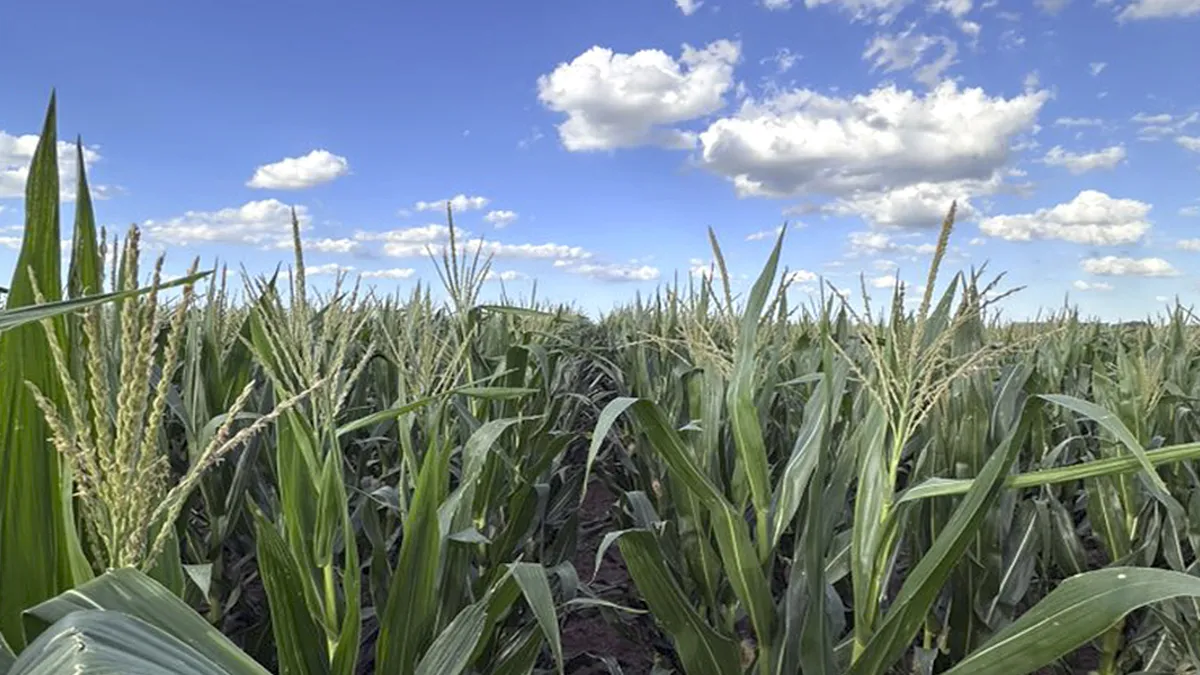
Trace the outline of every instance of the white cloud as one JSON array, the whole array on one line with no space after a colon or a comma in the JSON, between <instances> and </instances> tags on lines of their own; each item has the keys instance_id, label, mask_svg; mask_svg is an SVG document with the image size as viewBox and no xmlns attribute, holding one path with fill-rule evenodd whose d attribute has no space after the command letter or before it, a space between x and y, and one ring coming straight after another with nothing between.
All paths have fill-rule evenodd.
<instances>
[{"instance_id":1,"label":"white cloud","mask_svg":"<svg viewBox=\"0 0 1200 675\"><path fill-rule=\"evenodd\" d=\"M1074 153L1066 151L1060 146L1055 146L1046 153L1042 161L1048 165L1064 167L1072 174L1078 174L1097 169L1113 169L1125 159L1126 151L1123 145L1116 145L1098 151L1086 153Z\"/></svg>"},{"instance_id":2,"label":"white cloud","mask_svg":"<svg viewBox=\"0 0 1200 675\"><path fill-rule=\"evenodd\" d=\"M332 181L350 172L347 159L322 149L316 149L304 156L285 158L275 163L259 166L247 184L249 188L292 190L308 188Z\"/></svg>"},{"instance_id":3,"label":"white cloud","mask_svg":"<svg viewBox=\"0 0 1200 675\"><path fill-rule=\"evenodd\" d=\"M873 21L881 25L889 23L909 4L911 0L805 0L806 7L810 9L824 5L831 5L850 15L853 21Z\"/></svg>"},{"instance_id":4,"label":"white cloud","mask_svg":"<svg viewBox=\"0 0 1200 675\"><path fill-rule=\"evenodd\" d=\"M745 237L745 241L759 241L777 238L783 227L777 227L775 228L758 231L750 234Z\"/></svg>"},{"instance_id":5,"label":"white cloud","mask_svg":"<svg viewBox=\"0 0 1200 675\"><path fill-rule=\"evenodd\" d=\"M23 241L23 237L17 236L0 236L0 247L5 247L14 250L20 250Z\"/></svg>"},{"instance_id":6,"label":"white cloud","mask_svg":"<svg viewBox=\"0 0 1200 675\"><path fill-rule=\"evenodd\" d=\"M414 207L417 211L445 211L448 202L453 212L458 213L471 210L484 209L490 202L488 198L480 196L468 196L462 193L450 198L433 201L417 201Z\"/></svg>"},{"instance_id":7,"label":"white cloud","mask_svg":"<svg viewBox=\"0 0 1200 675\"><path fill-rule=\"evenodd\" d=\"M1054 124L1058 126L1073 127L1080 127L1099 126L1103 125L1103 121L1097 118L1065 117L1060 117L1055 120Z\"/></svg>"},{"instance_id":8,"label":"white cloud","mask_svg":"<svg viewBox=\"0 0 1200 675\"><path fill-rule=\"evenodd\" d=\"M788 91L765 101L748 100L734 116L718 120L700 135L703 165L731 180L741 195L784 196L822 192L845 196L860 191L890 190L926 182L939 183L965 179L988 180L1007 163L1012 139L1033 125L1048 92L1028 92L1010 99L991 97L978 88L961 90L949 80L923 96L888 85L850 98L838 98L807 90Z\"/></svg>"},{"instance_id":9,"label":"white cloud","mask_svg":"<svg viewBox=\"0 0 1200 675\"><path fill-rule=\"evenodd\" d=\"M886 289L894 288L896 284L896 278L891 275L882 275L869 279L869 283L873 288Z\"/></svg>"},{"instance_id":10,"label":"white cloud","mask_svg":"<svg viewBox=\"0 0 1200 675\"><path fill-rule=\"evenodd\" d=\"M675 0L675 3L682 13L686 16L690 16L700 8L704 3L700 0Z\"/></svg>"},{"instance_id":11,"label":"white cloud","mask_svg":"<svg viewBox=\"0 0 1200 675\"><path fill-rule=\"evenodd\" d=\"M30 166L39 139L39 135L29 134L16 136L10 135L0 129L0 198L23 197ZM72 201L76 198L77 184L77 154L75 144L64 141L57 141L57 160L60 178L60 198L65 201ZM83 152L85 167L90 171L93 164L101 159L97 147L84 146ZM109 191L109 187L89 182L93 198L104 198Z\"/></svg>"},{"instance_id":12,"label":"white cloud","mask_svg":"<svg viewBox=\"0 0 1200 675\"><path fill-rule=\"evenodd\" d=\"M939 183L919 183L886 192L862 192L836 201L826 210L841 215L859 215L874 227L921 228L939 228L946 216L952 203L957 202L956 220L960 221L972 218L977 213L970 202L970 196L992 192L996 186L996 182L972 181L968 180Z\"/></svg>"},{"instance_id":13,"label":"white cloud","mask_svg":"<svg viewBox=\"0 0 1200 675\"><path fill-rule=\"evenodd\" d=\"M789 283L807 283L815 281L819 278L817 274L808 270L800 269L788 273L785 280Z\"/></svg>"},{"instance_id":14,"label":"white cloud","mask_svg":"<svg viewBox=\"0 0 1200 675\"><path fill-rule=\"evenodd\" d=\"M1011 241L1025 241L1051 239L1094 245L1112 245L1129 244L1139 241L1150 227L1146 219L1151 205L1132 199L1117 199L1096 190L1083 190L1071 201L1046 209L1040 209L1033 213L995 216L984 219L980 224L981 231L988 235Z\"/></svg>"},{"instance_id":15,"label":"white cloud","mask_svg":"<svg viewBox=\"0 0 1200 675\"><path fill-rule=\"evenodd\" d=\"M352 272L356 269L352 266L344 266L334 263L325 264L305 267L305 274L309 276L332 275L337 275Z\"/></svg>"},{"instance_id":16,"label":"white cloud","mask_svg":"<svg viewBox=\"0 0 1200 675\"><path fill-rule=\"evenodd\" d=\"M1200 14L1200 0L1135 0L1123 8L1118 15L1118 20L1134 20L1157 19L1177 17L1187 17Z\"/></svg>"},{"instance_id":17,"label":"white cloud","mask_svg":"<svg viewBox=\"0 0 1200 675\"><path fill-rule=\"evenodd\" d=\"M1166 113L1149 114L1140 112L1131 117L1132 121L1142 125L1137 132L1140 139L1150 141L1159 140L1166 137L1179 135L1189 126L1200 121L1200 112L1194 112L1185 116Z\"/></svg>"},{"instance_id":18,"label":"white cloud","mask_svg":"<svg viewBox=\"0 0 1200 675\"><path fill-rule=\"evenodd\" d=\"M364 271L361 276L365 278L387 279L394 280L402 280L412 278L415 274L415 270L411 268L392 268L390 269Z\"/></svg>"},{"instance_id":19,"label":"white cloud","mask_svg":"<svg viewBox=\"0 0 1200 675\"><path fill-rule=\"evenodd\" d=\"M973 47L979 36L982 28L980 23L969 20L963 20L958 23L959 30L971 38Z\"/></svg>"},{"instance_id":20,"label":"white cloud","mask_svg":"<svg viewBox=\"0 0 1200 675\"><path fill-rule=\"evenodd\" d=\"M1156 295L1154 299L1158 302L1168 302L1172 299L1168 296L1160 295Z\"/></svg>"},{"instance_id":21,"label":"white cloud","mask_svg":"<svg viewBox=\"0 0 1200 675\"><path fill-rule=\"evenodd\" d=\"M762 0L762 5L769 10L781 10L791 8L791 0Z\"/></svg>"},{"instance_id":22,"label":"white cloud","mask_svg":"<svg viewBox=\"0 0 1200 675\"><path fill-rule=\"evenodd\" d=\"M928 5L929 11L941 11L960 19L972 10L973 4L973 0L929 0Z\"/></svg>"},{"instance_id":23,"label":"white cloud","mask_svg":"<svg viewBox=\"0 0 1200 675\"><path fill-rule=\"evenodd\" d=\"M715 262L711 261L707 261L697 258L693 258L689 260L689 276L698 278L707 279L712 277L715 272Z\"/></svg>"},{"instance_id":24,"label":"white cloud","mask_svg":"<svg viewBox=\"0 0 1200 675\"><path fill-rule=\"evenodd\" d=\"M944 71L956 62L957 46L955 42L944 37L915 33L915 22L906 31L895 34L877 34L870 41L862 55L863 59L872 61L872 70L881 69L886 73L914 68L919 64L924 64L914 72L914 79L929 87L934 87L940 82ZM931 48L940 45L942 50L937 59L927 60L927 53Z\"/></svg>"},{"instance_id":25,"label":"white cloud","mask_svg":"<svg viewBox=\"0 0 1200 675\"><path fill-rule=\"evenodd\" d=\"M1076 290L1085 291L1109 291L1114 288L1111 284L1104 282L1089 282L1081 280L1075 280L1072 285Z\"/></svg>"},{"instance_id":26,"label":"white cloud","mask_svg":"<svg viewBox=\"0 0 1200 675\"><path fill-rule=\"evenodd\" d=\"M1168 262L1160 258L1135 258L1111 256L1085 259L1081 262L1082 269L1087 273L1103 276L1128 276L1161 277L1175 276L1180 273Z\"/></svg>"},{"instance_id":27,"label":"white cloud","mask_svg":"<svg viewBox=\"0 0 1200 675\"><path fill-rule=\"evenodd\" d=\"M787 72L792 69L799 60L804 57L794 53L789 49L785 47L780 47L773 56L763 59L761 63L771 62L775 65L777 74L782 74Z\"/></svg>"},{"instance_id":28,"label":"white cloud","mask_svg":"<svg viewBox=\"0 0 1200 675\"><path fill-rule=\"evenodd\" d=\"M1200 136L1178 136L1175 140L1180 146L1190 151L1196 152L1200 152Z\"/></svg>"},{"instance_id":29,"label":"white cloud","mask_svg":"<svg viewBox=\"0 0 1200 675\"><path fill-rule=\"evenodd\" d=\"M548 109L568 115L557 128L564 147L573 151L593 151L645 145L657 145L675 148L689 148L695 145L694 134L677 129L673 125L714 113L725 105L725 94L733 88L733 66L740 58L740 43L719 39L700 50L684 44L679 60L660 50L642 50L632 54L615 53L610 49L594 46L568 63L561 63L549 74L538 78L539 101Z\"/></svg>"},{"instance_id":30,"label":"white cloud","mask_svg":"<svg viewBox=\"0 0 1200 675\"><path fill-rule=\"evenodd\" d=\"M1188 205L1190 206L1181 207L1178 213L1180 216L1189 217L1200 217L1200 205Z\"/></svg>"},{"instance_id":31,"label":"white cloud","mask_svg":"<svg viewBox=\"0 0 1200 675\"><path fill-rule=\"evenodd\" d=\"M500 281L504 282L513 281L517 281L527 279L527 275L516 270L507 270L501 271L493 270L489 270L485 278L486 281Z\"/></svg>"},{"instance_id":32,"label":"white cloud","mask_svg":"<svg viewBox=\"0 0 1200 675\"><path fill-rule=\"evenodd\" d=\"M968 241L968 245L973 246L981 246L986 244L987 240L982 237L975 237Z\"/></svg>"},{"instance_id":33,"label":"white cloud","mask_svg":"<svg viewBox=\"0 0 1200 675\"><path fill-rule=\"evenodd\" d=\"M1091 62L1089 65L1089 71L1092 76L1097 76L1109 65L1105 62Z\"/></svg>"},{"instance_id":34,"label":"white cloud","mask_svg":"<svg viewBox=\"0 0 1200 675\"><path fill-rule=\"evenodd\" d=\"M146 220L142 228L149 239L165 244L185 245L197 243L217 243L259 245L265 247L290 246L292 215L292 207L275 199L248 202L240 207L232 207L214 211L188 211L184 215L163 221ZM295 205L296 215L303 228L309 220L307 209L304 205Z\"/></svg>"},{"instance_id":35,"label":"white cloud","mask_svg":"<svg viewBox=\"0 0 1200 675\"><path fill-rule=\"evenodd\" d=\"M932 254L936 249L933 243L917 244L898 243L893 237L882 232L875 231L869 232L860 231L850 233L848 237L850 248L848 257L868 256L884 254L898 254L911 256Z\"/></svg>"},{"instance_id":36,"label":"white cloud","mask_svg":"<svg viewBox=\"0 0 1200 675\"><path fill-rule=\"evenodd\" d=\"M599 264L579 262L572 260L556 260L554 266L571 273L602 281L613 282L632 282L657 280L660 276L660 271L655 267L644 265Z\"/></svg>"},{"instance_id":37,"label":"white cloud","mask_svg":"<svg viewBox=\"0 0 1200 675\"><path fill-rule=\"evenodd\" d=\"M315 240L303 240L302 245L304 250L325 253L336 253L345 254L358 251L362 243L356 239L342 238L335 239L331 238L323 238ZM285 247L290 248L292 244L290 240L280 240L279 245Z\"/></svg>"},{"instance_id":38,"label":"white cloud","mask_svg":"<svg viewBox=\"0 0 1200 675\"><path fill-rule=\"evenodd\" d=\"M485 215L484 219L498 229L502 229L518 219L518 214L510 210L494 210L489 212Z\"/></svg>"},{"instance_id":39,"label":"white cloud","mask_svg":"<svg viewBox=\"0 0 1200 675\"><path fill-rule=\"evenodd\" d=\"M1176 248L1194 252L1200 252L1200 238L1195 238L1191 239L1187 239L1176 241Z\"/></svg>"},{"instance_id":40,"label":"white cloud","mask_svg":"<svg viewBox=\"0 0 1200 675\"><path fill-rule=\"evenodd\" d=\"M437 255L446 250L449 243L449 227L437 224L380 232L360 232L355 235L355 240L382 242L382 254L395 258L423 257L431 253ZM491 256L497 258L559 260L579 261L589 259L593 254L581 247L553 243L535 244L513 244L468 237L468 233L459 230L457 245L460 252L473 256L478 249L482 257Z\"/></svg>"}]
</instances>

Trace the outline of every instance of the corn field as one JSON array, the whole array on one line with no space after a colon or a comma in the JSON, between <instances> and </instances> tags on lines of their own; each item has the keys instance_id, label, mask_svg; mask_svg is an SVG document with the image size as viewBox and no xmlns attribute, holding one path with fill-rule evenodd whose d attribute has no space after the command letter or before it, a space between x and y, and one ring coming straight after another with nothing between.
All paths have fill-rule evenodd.
<instances>
[{"instance_id":1,"label":"corn field","mask_svg":"<svg viewBox=\"0 0 1200 675\"><path fill-rule=\"evenodd\" d=\"M910 298L901 284L885 308L829 294L798 305L780 263L788 233L782 233L752 288L735 294L714 236L715 273L661 289L595 320L543 301L487 305L478 300L491 260L453 239L437 256L440 284L386 297L344 276L325 294L308 288L298 230L292 267L265 279L194 266L184 278L165 280L160 259L146 265L136 227L118 237L97 230L82 160L70 255L61 254L55 110L52 101L27 183L24 240L0 316L0 674L127 673L354 675L587 673L1016 675L1021 673L1200 674L1200 330L1182 305L1154 322L1102 325L1066 309L1033 323L1002 322L995 311L1001 278L939 270L955 216L951 207L923 292Z\"/></svg>"}]
</instances>

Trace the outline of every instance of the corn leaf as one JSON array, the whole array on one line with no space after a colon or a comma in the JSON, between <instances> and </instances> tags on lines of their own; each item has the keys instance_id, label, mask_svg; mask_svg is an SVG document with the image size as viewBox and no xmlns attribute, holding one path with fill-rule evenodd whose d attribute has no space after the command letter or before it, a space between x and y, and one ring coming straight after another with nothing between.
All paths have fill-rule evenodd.
<instances>
[{"instance_id":1,"label":"corn leaf","mask_svg":"<svg viewBox=\"0 0 1200 675\"><path fill-rule=\"evenodd\" d=\"M108 572L82 585L27 610L24 614L25 631L32 639L50 632L60 636L64 633L55 629L59 621L81 610L110 610L112 614L127 615L153 627L188 645L223 672L235 674L248 673L263 674L267 672L176 596L141 572L126 568ZM131 649L137 645L137 640L128 640L124 646ZM115 672L140 672L116 670Z\"/></svg>"},{"instance_id":2,"label":"corn leaf","mask_svg":"<svg viewBox=\"0 0 1200 675\"><path fill-rule=\"evenodd\" d=\"M1115 567L1072 576L1063 582L1040 602L948 671L944 675L1014 675L1032 672L1070 652L1114 626L1132 610L1171 598L1200 596L1200 578L1179 572L1149 568Z\"/></svg>"}]
</instances>

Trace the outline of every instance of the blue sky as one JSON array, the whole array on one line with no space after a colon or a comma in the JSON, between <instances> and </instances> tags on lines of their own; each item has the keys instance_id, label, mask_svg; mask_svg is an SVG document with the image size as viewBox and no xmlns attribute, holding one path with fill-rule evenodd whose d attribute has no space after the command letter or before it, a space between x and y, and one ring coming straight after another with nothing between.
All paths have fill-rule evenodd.
<instances>
[{"instance_id":1,"label":"blue sky","mask_svg":"<svg viewBox=\"0 0 1200 675\"><path fill-rule=\"evenodd\" d=\"M461 206L456 224L485 242L508 294L527 295L536 277L539 294L595 312L706 267L711 259L705 229L715 228L738 284L758 273L778 225L791 223L783 258L803 295L819 274L840 288L857 288L860 274L876 297L887 295L891 277L919 286L942 213L954 198L963 210L948 263L958 269L985 263L1027 289L1004 304L1011 316L1027 316L1070 297L1085 313L1108 318L1144 316L1174 296L1196 300L1200 249L1200 94L1192 65L1200 55L1200 0L1042 0L1032 3L961 0L618 0L598 2L255 3L65 2L12 3L2 11L9 59L0 60L0 275L15 262L24 170L50 89L58 88L61 138L83 134L100 222L119 229L139 222L150 245L167 250L169 271L182 271L195 254L262 273L289 259L287 209L301 210L313 279L329 281L331 270L352 268L385 292L437 279L424 252L445 243L443 201Z\"/></svg>"}]
</instances>

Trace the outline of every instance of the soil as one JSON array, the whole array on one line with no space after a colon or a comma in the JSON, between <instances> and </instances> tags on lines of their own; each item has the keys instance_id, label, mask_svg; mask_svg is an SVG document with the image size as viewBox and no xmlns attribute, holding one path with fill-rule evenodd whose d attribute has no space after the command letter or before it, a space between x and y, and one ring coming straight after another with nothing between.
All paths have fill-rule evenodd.
<instances>
[{"instance_id":1,"label":"soil","mask_svg":"<svg viewBox=\"0 0 1200 675\"><path fill-rule=\"evenodd\" d=\"M600 658L605 657L615 661L625 675L644 675L650 673L655 660L656 644L664 642L653 622L644 615L631 616L612 612L606 616L595 608L573 612L565 617L562 627L562 638L568 673L575 675L588 675L614 672ZM608 549L592 582L595 557L605 533L612 530L613 512L616 499L603 483L594 480L590 485L580 511L580 539L573 562L581 580L588 583L599 598L627 607L642 609L644 605L638 597L616 545Z\"/></svg>"}]
</instances>

